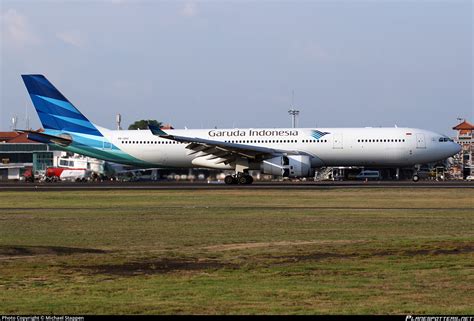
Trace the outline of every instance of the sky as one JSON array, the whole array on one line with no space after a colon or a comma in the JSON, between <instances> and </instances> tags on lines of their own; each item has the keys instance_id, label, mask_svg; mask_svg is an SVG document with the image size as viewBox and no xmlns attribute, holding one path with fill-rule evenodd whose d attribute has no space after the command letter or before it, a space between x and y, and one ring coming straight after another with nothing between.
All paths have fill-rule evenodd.
<instances>
[{"instance_id":1,"label":"sky","mask_svg":"<svg viewBox=\"0 0 474 321\"><path fill-rule=\"evenodd\" d=\"M0 42L0 130L10 130L12 116L18 116L17 128L25 128L27 114L32 128L42 127L19 75L28 73L43 74L90 120L103 127L116 128L116 114L122 114L122 128L139 119L154 119L171 124L176 128L226 128L291 127L291 120L287 110L293 107L301 111L297 127L416 127L451 135L459 117L474 121L473 66L473 2L460 0L440 1L368 1L174 1L93 0L83 1L0 0L1 37Z\"/></svg>"}]
</instances>

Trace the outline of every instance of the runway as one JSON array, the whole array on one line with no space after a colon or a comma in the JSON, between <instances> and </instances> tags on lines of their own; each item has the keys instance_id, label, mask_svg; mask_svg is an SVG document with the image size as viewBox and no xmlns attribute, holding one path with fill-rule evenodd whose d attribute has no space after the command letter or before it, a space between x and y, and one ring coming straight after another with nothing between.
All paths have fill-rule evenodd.
<instances>
[{"instance_id":1,"label":"runway","mask_svg":"<svg viewBox=\"0 0 474 321\"><path fill-rule=\"evenodd\" d=\"M102 182L74 183L70 182L48 183L34 183L14 182L0 183L0 191L49 191L72 190L223 190L227 189L229 190L242 189L246 190L261 189L272 189L276 190L295 189L359 189L374 188L372 189L389 188L428 188L432 189L437 188L474 188L474 182L466 181L421 181L416 183L411 181L371 181L367 182L353 181L349 181L335 182L331 181L323 182L257 182L251 185L227 185L222 182L177 182L159 181L157 182Z\"/></svg>"}]
</instances>

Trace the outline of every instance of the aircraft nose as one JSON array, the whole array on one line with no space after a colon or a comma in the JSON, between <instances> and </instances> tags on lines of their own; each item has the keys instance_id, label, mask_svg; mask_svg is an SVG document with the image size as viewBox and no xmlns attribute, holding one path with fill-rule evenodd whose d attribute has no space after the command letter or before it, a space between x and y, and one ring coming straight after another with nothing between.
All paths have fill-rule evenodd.
<instances>
[{"instance_id":1,"label":"aircraft nose","mask_svg":"<svg viewBox=\"0 0 474 321\"><path fill-rule=\"evenodd\" d=\"M452 142L454 143L452 143L453 155L458 153L462 150L462 146L460 144Z\"/></svg>"}]
</instances>

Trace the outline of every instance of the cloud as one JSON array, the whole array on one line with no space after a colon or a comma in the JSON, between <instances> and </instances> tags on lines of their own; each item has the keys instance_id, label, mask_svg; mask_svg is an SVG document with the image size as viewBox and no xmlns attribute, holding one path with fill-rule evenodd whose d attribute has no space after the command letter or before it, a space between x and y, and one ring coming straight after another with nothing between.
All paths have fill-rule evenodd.
<instances>
[{"instance_id":1,"label":"cloud","mask_svg":"<svg viewBox=\"0 0 474 321\"><path fill-rule=\"evenodd\" d=\"M290 51L290 55L298 59L299 60L303 59L304 61L311 62L323 62L331 60L331 56L329 52L325 49L319 43L314 40L308 40L304 41L299 41L293 42L289 49Z\"/></svg>"},{"instance_id":2,"label":"cloud","mask_svg":"<svg viewBox=\"0 0 474 321\"><path fill-rule=\"evenodd\" d=\"M8 9L7 11L1 14L1 26L4 45L8 48L22 48L31 45L35 45L40 43L40 39L32 30L28 21L27 17L21 14L14 9Z\"/></svg>"},{"instance_id":3,"label":"cloud","mask_svg":"<svg viewBox=\"0 0 474 321\"><path fill-rule=\"evenodd\" d=\"M187 17L194 17L198 15L199 13L197 5L195 2L187 2L183 7L180 12L181 15Z\"/></svg>"},{"instance_id":4,"label":"cloud","mask_svg":"<svg viewBox=\"0 0 474 321\"><path fill-rule=\"evenodd\" d=\"M321 47L321 45L313 41L309 41L303 45L302 51L303 53L308 59L313 60L326 60L330 57L327 51Z\"/></svg>"},{"instance_id":5,"label":"cloud","mask_svg":"<svg viewBox=\"0 0 474 321\"><path fill-rule=\"evenodd\" d=\"M86 39L82 32L81 32L77 30L67 30L69 31L64 31L56 33L56 37L63 41L65 43L79 48L83 48L84 47L86 43Z\"/></svg>"},{"instance_id":6,"label":"cloud","mask_svg":"<svg viewBox=\"0 0 474 321\"><path fill-rule=\"evenodd\" d=\"M128 3L139 2L139 0L133 1L135 0L102 0L103 2L113 4L124 4Z\"/></svg>"}]
</instances>

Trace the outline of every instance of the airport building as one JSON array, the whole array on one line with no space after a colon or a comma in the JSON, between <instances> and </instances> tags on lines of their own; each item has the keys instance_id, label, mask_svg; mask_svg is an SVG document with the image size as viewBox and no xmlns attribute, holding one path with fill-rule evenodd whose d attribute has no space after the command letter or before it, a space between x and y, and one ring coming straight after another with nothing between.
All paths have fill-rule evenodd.
<instances>
[{"instance_id":1,"label":"airport building","mask_svg":"<svg viewBox=\"0 0 474 321\"><path fill-rule=\"evenodd\" d=\"M44 170L48 167L53 165L53 159L55 154L59 156L60 150L48 145L29 140L26 133L10 132L0 132L0 180L18 180L22 177L26 170L31 169L34 171L39 171Z\"/></svg>"},{"instance_id":2,"label":"airport building","mask_svg":"<svg viewBox=\"0 0 474 321\"><path fill-rule=\"evenodd\" d=\"M469 176L473 176L474 174L474 125L467 121L468 120L463 120L462 122L452 128L457 131L457 135L455 141L462 146L462 150L459 154L455 156L455 162L453 168L454 173L460 178L465 178Z\"/></svg>"},{"instance_id":3,"label":"airport building","mask_svg":"<svg viewBox=\"0 0 474 321\"><path fill-rule=\"evenodd\" d=\"M29 172L36 176L45 174L46 169L51 167L84 168L100 174L104 172L105 165L104 161L78 155L72 155L53 146L48 145L29 140L26 133L10 132L0 132L0 180L21 180L25 178L25 173Z\"/></svg>"}]
</instances>

